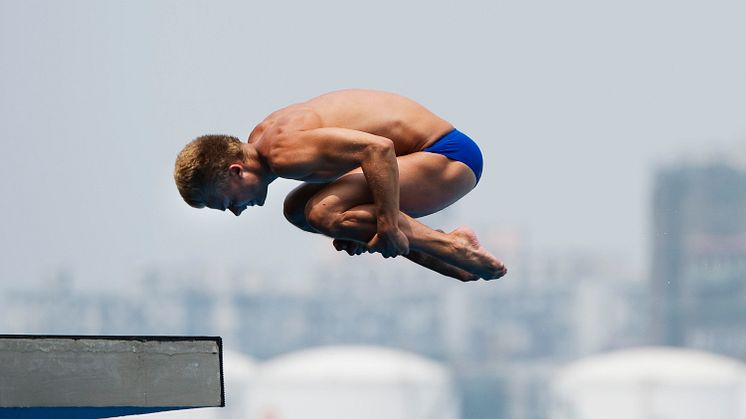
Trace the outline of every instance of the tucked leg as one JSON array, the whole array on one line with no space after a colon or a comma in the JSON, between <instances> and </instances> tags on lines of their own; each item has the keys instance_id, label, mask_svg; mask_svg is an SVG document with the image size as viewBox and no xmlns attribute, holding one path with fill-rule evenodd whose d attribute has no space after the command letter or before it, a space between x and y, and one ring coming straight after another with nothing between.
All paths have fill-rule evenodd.
<instances>
[{"instance_id":1,"label":"tucked leg","mask_svg":"<svg viewBox=\"0 0 746 419\"><path fill-rule=\"evenodd\" d=\"M433 153L416 153L399 158L400 188L400 212L399 227L409 240L411 249L430 258L415 254L415 262L423 264L431 263L430 268L443 273L447 265L487 279L497 278L505 274L504 265L481 246L471 230L462 228L448 234L434 230L417 221L410 215L423 216L441 210L457 200L474 187L475 179L473 173L463 164ZM333 238L366 243L376 234L375 211L370 193L362 173L358 171L353 171L318 191L307 203L305 213L308 224L315 230ZM443 262L443 266L436 266L434 259Z\"/></svg>"}]
</instances>

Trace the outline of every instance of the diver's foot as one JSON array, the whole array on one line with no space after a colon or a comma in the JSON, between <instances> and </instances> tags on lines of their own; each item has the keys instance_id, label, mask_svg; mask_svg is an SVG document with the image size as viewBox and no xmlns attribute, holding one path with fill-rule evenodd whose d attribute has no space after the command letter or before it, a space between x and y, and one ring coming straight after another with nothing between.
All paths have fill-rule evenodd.
<instances>
[{"instance_id":1,"label":"diver's foot","mask_svg":"<svg viewBox=\"0 0 746 419\"><path fill-rule=\"evenodd\" d=\"M443 261L433 256L415 250L412 250L406 255L404 257L422 266L446 276L451 277L463 282L475 281L481 278L477 275L466 271Z\"/></svg>"},{"instance_id":2,"label":"diver's foot","mask_svg":"<svg viewBox=\"0 0 746 419\"><path fill-rule=\"evenodd\" d=\"M503 263L491 254L480 244L474 231L467 227L462 226L449 233L449 236L453 238L453 243L456 249L452 256L453 260L447 261L454 265L486 280L497 279L503 276L507 273L507 269Z\"/></svg>"}]
</instances>

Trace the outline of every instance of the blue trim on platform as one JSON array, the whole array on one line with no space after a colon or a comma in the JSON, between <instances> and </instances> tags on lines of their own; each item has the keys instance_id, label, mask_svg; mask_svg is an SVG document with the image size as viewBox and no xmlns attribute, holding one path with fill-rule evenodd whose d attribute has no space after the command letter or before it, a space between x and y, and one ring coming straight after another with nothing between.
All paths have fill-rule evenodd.
<instances>
[{"instance_id":1,"label":"blue trim on platform","mask_svg":"<svg viewBox=\"0 0 746 419\"><path fill-rule=\"evenodd\" d=\"M176 410L191 409L195 407L31 407L27 408L17 407L12 408L0 408L0 419L96 419L136 415Z\"/></svg>"}]
</instances>

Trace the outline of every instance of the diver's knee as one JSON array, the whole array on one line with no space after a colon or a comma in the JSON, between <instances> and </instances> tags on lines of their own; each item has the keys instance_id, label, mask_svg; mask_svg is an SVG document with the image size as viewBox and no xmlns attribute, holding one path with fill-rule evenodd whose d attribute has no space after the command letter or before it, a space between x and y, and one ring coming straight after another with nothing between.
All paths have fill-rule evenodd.
<instances>
[{"instance_id":1,"label":"diver's knee","mask_svg":"<svg viewBox=\"0 0 746 419\"><path fill-rule=\"evenodd\" d=\"M314 229L310 226L306 217L305 210L304 206L299 205L292 200L286 199L283 206L283 214L286 219L292 224L301 229L307 231L311 231Z\"/></svg>"}]
</instances>

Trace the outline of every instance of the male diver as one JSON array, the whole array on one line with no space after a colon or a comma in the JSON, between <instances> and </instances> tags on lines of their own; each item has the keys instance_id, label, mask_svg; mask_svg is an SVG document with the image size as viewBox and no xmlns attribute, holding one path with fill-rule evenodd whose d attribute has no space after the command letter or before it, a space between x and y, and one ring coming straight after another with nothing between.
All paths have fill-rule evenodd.
<instances>
[{"instance_id":1,"label":"male diver","mask_svg":"<svg viewBox=\"0 0 746 419\"><path fill-rule=\"evenodd\" d=\"M174 175L179 192L188 204L197 208L228 209L238 217L248 206L264 205L269 184L279 177L303 181L284 200L284 214L288 221L306 231L331 236L335 248L354 256L368 251L380 253L386 258L400 255L437 272L464 281L500 278L507 273L505 265L480 245L474 232L465 226L448 233L431 229L415 219L436 212L457 201L476 186L482 173L482 155L476 143L449 123L410 99L395 94L368 90L344 90L330 93L274 111L254 128L246 143L227 135L206 135L193 140L177 156Z\"/></svg>"}]
</instances>

